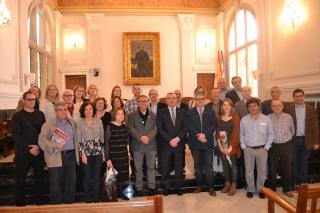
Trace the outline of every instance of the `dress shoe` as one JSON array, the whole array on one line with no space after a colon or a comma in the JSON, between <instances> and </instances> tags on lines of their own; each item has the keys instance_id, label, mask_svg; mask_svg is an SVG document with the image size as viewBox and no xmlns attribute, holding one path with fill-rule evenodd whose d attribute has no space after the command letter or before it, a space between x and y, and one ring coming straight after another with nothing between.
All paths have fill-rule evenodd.
<instances>
[{"instance_id":1,"label":"dress shoe","mask_svg":"<svg viewBox=\"0 0 320 213\"><path fill-rule=\"evenodd\" d=\"M164 189L162 193L164 196L168 196L169 194L169 189Z\"/></svg>"},{"instance_id":2,"label":"dress shoe","mask_svg":"<svg viewBox=\"0 0 320 213\"><path fill-rule=\"evenodd\" d=\"M258 195L260 199L265 199L265 197L264 193L260 192L259 191Z\"/></svg>"},{"instance_id":3,"label":"dress shoe","mask_svg":"<svg viewBox=\"0 0 320 213\"><path fill-rule=\"evenodd\" d=\"M287 191L289 192L283 192L286 196L290 197L294 197L294 195L292 191Z\"/></svg>"},{"instance_id":4,"label":"dress shoe","mask_svg":"<svg viewBox=\"0 0 320 213\"><path fill-rule=\"evenodd\" d=\"M196 187L194 191L194 193L200 193L201 191L201 187Z\"/></svg>"},{"instance_id":5,"label":"dress shoe","mask_svg":"<svg viewBox=\"0 0 320 213\"><path fill-rule=\"evenodd\" d=\"M183 194L183 193L182 189L177 189L175 190L177 195L180 196L184 195Z\"/></svg>"},{"instance_id":6,"label":"dress shoe","mask_svg":"<svg viewBox=\"0 0 320 213\"><path fill-rule=\"evenodd\" d=\"M209 195L212 196L216 196L216 193L214 189L212 188L208 190Z\"/></svg>"},{"instance_id":7,"label":"dress shoe","mask_svg":"<svg viewBox=\"0 0 320 213\"><path fill-rule=\"evenodd\" d=\"M248 197L246 198L253 198L253 193L251 192L247 192L246 196Z\"/></svg>"}]
</instances>

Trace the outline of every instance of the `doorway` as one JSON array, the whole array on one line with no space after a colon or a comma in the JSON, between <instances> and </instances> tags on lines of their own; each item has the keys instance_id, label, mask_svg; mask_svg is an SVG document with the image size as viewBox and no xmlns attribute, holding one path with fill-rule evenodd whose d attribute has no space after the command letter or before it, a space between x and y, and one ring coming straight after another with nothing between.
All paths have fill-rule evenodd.
<instances>
[{"instance_id":1,"label":"doorway","mask_svg":"<svg viewBox=\"0 0 320 213\"><path fill-rule=\"evenodd\" d=\"M211 100L211 94L210 96L211 91L214 87L215 74L213 73L197 73L197 86L200 86L204 87L207 92L206 97L207 99Z\"/></svg>"},{"instance_id":2,"label":"doorway","mask_svg":"<svg viewBox=\"0 0 320 213\"><path fill-rule=\"evenodd\" d=\"M87 87L86 75L65 75L65 85L66 83L65 88L68 89L72 89L77 85L81 85L85 90Z\"/></svg>"}]
</instances>

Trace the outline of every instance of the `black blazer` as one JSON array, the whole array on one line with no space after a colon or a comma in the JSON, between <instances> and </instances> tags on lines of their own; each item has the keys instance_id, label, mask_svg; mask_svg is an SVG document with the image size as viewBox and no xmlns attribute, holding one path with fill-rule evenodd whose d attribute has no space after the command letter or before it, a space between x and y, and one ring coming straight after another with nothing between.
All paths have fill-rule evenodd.
<instances>
[{"instance_id":1,"label":"black blazer","mask_svg":"<svg viewBox=\"0 0 320 213\"><path fill-rule=\"evenodd\" d=\"M159 111L159 110L164 108L167 107L167 104L159 102L157 104L157 115ZM151 106L151 103L149 103L149 110Z\"/></svg>"},{"instance_id":2,"label":"black blazer","mask_svg":"<svg viewBox=\"0 0 320 213\"><path fill-rule=\"evenodd\" d=\"M185 110L180 108L176 107L176 116L175 125L173 124L168 106L158 111L157 121L158 133L160 134L161 146L161 150L175 149L184 150L185 148L185 144L186 134L187 128L185 124L186 112ZM169 143L169 141L175 137L179 137L180 141L177 147L175 148L171 147Z\"/></svg>"},{"instance_id":3,"label":"black blazer","mask_svg":"<svg viewBox=\"0 0 320 213\"><path fill-rule=\"evenodd\" d=\"M240 102L240 99L236 91L235 90L235 89L230 90L232 91L227 92L225 98L228 98L232 100L233 102L234 107L235 105L239 100Z\"/></svg>"},{"instance_id":4,"label":"black blazer","mask_svg":"<svg viewBox=\"0 0 320 213\"><path fill-rule=\"evenodd\" d=\"M184 109L186 111L188 111L189 108L187 104L182 102L181 103L179 108Z\"/></svg>"},{"instance_id":5,"label":"black blazer","mask_svg":"<svg viewBox=\"0 0 320 213\"><path fill-rule=\"evenodd\" d=\"M212 109L208 108L210 107L205 107L204 110L202 117L202 132L201 130L200 117L196 107L194 107L187 112L187 122L188 136L188 140L189 146L191 150L204 149L213 149L214 147L214 141L213 134L216 128L217 120L216 116ZM207 143L201 143L197 138L197 134L199 134L200 133L204 133L208 141Z\"/></svg>"}]
</instances>

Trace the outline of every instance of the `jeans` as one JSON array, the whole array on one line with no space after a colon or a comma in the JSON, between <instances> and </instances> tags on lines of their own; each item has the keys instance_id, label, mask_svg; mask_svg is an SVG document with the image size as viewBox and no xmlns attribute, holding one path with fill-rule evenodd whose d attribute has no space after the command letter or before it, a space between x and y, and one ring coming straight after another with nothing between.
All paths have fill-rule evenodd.
<instances>
[{"instance_id":1,"label":"jeans","mask_svg":"<svg viewBox=\"0 0 320 213\"><path fill-rule=\"evenodd\" d=\"M194 150L191 150L192 155L194 160L195 171L196 177L196 183L199 188L203 185L203 180L205 176L205 178L206 185L209 189L213 188L214 177L213 172L213 165L212 167L213 159L213 150L211 149L198 149Z\"/></svg>"},{"instance_id":2,"label":"jeans","mask_svg":"<svg viewBox=\"0 0 320 213\"><path fill-rule=\"evenodd\" d=\"M300 137L294 137L293 149L292 168L293 185L299 185L302 183L307 183L308 181L307 177L308 165L308 161L311 151L311 150L307 148L305 144L305 140L304 136Z\"/></svg>"},{"instance_id":3,"label":"jeans","mask_svg":"<svg viewBox=\"0 0 320 213\"><path fill-rule=\"evenodd\" d=\"M22 206L26 205L25 196L25 191L27 174L32 166L34 174L34 176L35 181L34 182L35 186L34 184L33 190L35 195L35 201L38 205L39 204L43 202L43 190L44 162L43 154L41 151L40 154L36 156L34 156L28 153L17 153L15 157L16 157L16 187L15 191L16 205L18 206Z\"/></svg>"},{"instance_id":4,"label":"jeans","mask_svg":"<svg viewBox=\"0 0 320 213\"><path fill-rule=\"evenodd\" d=\"M84 201L88 202L99 202L100 200L100 192L101 176L101 172L102 156L100 155L95 155L93 156L87 156L87 164L82 163L83 177Z\"/></svg>"},{"instance_id":5,"label":"jeans","mask_svg":"<svg viewBox=\"0 0 320 213\"><path fill-rule=\"evenodd\" d=\"M230 156L230 159L232 164L230 167L230 164L228 160L227 159L225 154L220 154L222 155L221 160L222 158L223 172L225 179L225 181L234 182L232 183L237 183L237 171L238 173L237 164L237 158L236 154Z\"/></svg>"},{"instance_id":6,"label":"jeans","mask_svg":"<svg viewBox=\"0 0 320 213\"><path fill-rule=\"evenodd\" d=\"M76 159L75 152L71 152L67 153L61 153L62 163L62 167L58 167L48 168L49 173L50 187L50 194L49 196L50 200L50 204L59 204L63 202L67 204L72 203L74 202L76 189ZM63 200L62 189L62 185L64 185L64 198Z\"/></svg>"}]
</instances>

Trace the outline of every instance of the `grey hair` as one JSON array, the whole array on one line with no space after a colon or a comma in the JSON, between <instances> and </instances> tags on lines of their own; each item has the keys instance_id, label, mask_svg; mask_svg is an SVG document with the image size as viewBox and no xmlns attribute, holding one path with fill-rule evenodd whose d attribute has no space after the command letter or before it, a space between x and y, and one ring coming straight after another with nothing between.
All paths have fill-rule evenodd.
<instances>
[{"instance_id":1,"label":"grey hair","mask_svg":"<svg viewBox=\"0 0 320 213\"><path fill-rule=\"evenodd\" d=\"M59 109L59 107L67 107L67 104L63 101L58 101L55 105L54 109L56 110L54 111L58 111Z\"/></svg>"},{"instance_id":2,"label":"grey hair","mask_svg":"<svg viewBox=\"0 0 320 213\"><path fill-rule=\"evenodd\" d=\"M64 95L65 94L69 92L70 93L74 95L74 91L70 89L65 89L62 94Z\"/></svg>"}]
</instances>

